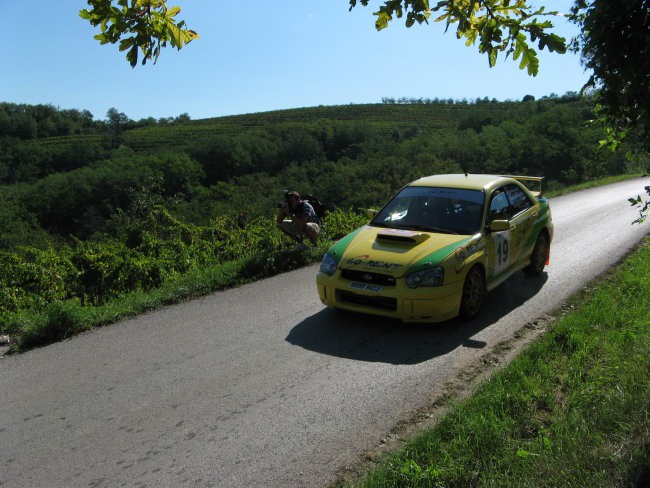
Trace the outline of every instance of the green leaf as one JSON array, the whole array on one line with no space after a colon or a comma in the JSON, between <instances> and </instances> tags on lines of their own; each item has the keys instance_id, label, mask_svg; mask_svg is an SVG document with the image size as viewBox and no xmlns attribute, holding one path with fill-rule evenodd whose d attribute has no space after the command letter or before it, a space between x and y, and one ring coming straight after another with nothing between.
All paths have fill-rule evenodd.
<instances>
[{"instance_id":1,"label":"green leaf","mask_svg":"<svg viewBox=\"0 0 650 488\"><path fill-rule=\"evenodd\" d=\"M385 12L378 12L376 21L375 25L377 30L382 30L388 26L388 22L391 20L391 16Z\"/></svg>"},{"instance_id":2,"label":"green leaf","mask_svg":"<svg viewBox=\"0 0 650 488\"><path fill-rule=\"evenodd\" d=\"M137 45L133 45L129 51L126 56L126 58L129 62L132 68L136 66L138 58L138 47Z\"/></svg>"},{"instance_id":3,"label":"green leaf","mask_svg":"<svg viewBox=\"0 0 650 488\"><path fill-rule=\"evenodd\" d=\"M181 7L175 6L173 7L171 7L167 12L166 16L169 17L175 17L181 11Z\"/></svg>"},{"instance_id":4,"label":"green leaf","mask_svg":"<svg viewBox=\"0 0 650 488\"><path fill-rule=\"evenodd\" d=\"M490 67L494 67L496 64L497 57L498 51L495 49L491 49L489 53L489 65Z\"/></svg>"},{"instance_id":5,"label":"green leaf","mask_svg":"<svg viewBox=\"0 0 650 488\"><path fill-rule=\"evenodd\" d=\"M119 51L124 51L132 47L136 40L134 37L129 37L131 38L124 39L120 41L119 47Z\"/></svg>"},{"instance_id":6,"label":"green leaf","mask_svg":"<svg viewBox=\"0 0 650 488\"><path fill-rule=\"evenodd\" d=\"M555 34L551 34L547 36L545 41L547 47L550 52L557 52L561 54L566 53L567 47L565 38Z\"/></svg>"},{"instance_id":7,"label":"green leaf","mask_svg":"<svg viewBox=\"0 0 650 488\"><path fill-rule=\"evenodd\" d=\"M478 36L478 30L476 29L470 29L472 30L465 31L464 34L465 35L467 39L465 43L467 47L473 44L474 44Z\"/></svg>"},{"instance_id":8,"label":"green leaf","mask_svg":"<svg viewBox=\"0 0 650 488\"><path fill-rule=\"evenodd\" d=\"M98 40L102 45L106 44L110 42L109 38L104 34L98 34L94 36L94 39Z\"/></svg>"},{"instance_id":9,"label":"green leaf","mask_svg":"<svg viewBox=\"0 0 650 488\"><path fill-rule=\"evenodd\" d=\"M518 457L523 458L528 458L532 456L540 456L537 454L526 451L522 449L519 449L516 454Z\"/></svg>"},{"instance_id":10,"label":"green leaf","mask_svg":"<svg viewBox=\"0 0 650 488\"><path fill-rule=\"evenodd\" d=\"M628 200L632 206L634 206L641 203L642 201L640 195L638 195L636 199L634 198L629 198Z\"/></svg>"}]
</instances>

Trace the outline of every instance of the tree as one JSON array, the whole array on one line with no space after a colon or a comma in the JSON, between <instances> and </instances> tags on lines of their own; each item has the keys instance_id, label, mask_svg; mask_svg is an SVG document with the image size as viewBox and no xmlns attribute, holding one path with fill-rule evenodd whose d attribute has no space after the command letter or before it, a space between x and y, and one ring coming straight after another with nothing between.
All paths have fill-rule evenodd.
<instances>
[{"instance_id":1,"label":"tree","mask_svg":"<svg viewBox=\"0 0 650 488\"><path fill-rule=\"evenodd\" d=\"M599 100L608 125L613 132L626 134L629 129L637 129L642 133L641 141L650 149L650 56L647 49L650 44L650 0L577 0L572 10L573 21L581 26L581 33L575 43L574 49L581 51L584 65L593 72L587 85L597 90Z\"/></svg>"},{"instance_id":2,"label":"tree","mask_svg":"<svg viewBox=\"0 0 650 488\"><path fill-rule=\"evenodd\" d=\"M176 21L176 17L181 10L180 6L168 8L165 0L87 0L90 8L79 11L80 16L90 22L95 27L100 26L101 32L93 37L103 44L119 42L119 51L127 51L126 57L132 67L138 63L138 52L142 51L142 62L143 66L149 60L157 61L161 48L166 46L168 42L179 50L186 44L199 37L197 33L190 29L186 29L184 21Z\"/></svg>"},{"instance_id":3,"label":"tree","mask_svg":"<svg viewBox=\"0 0 650 488\"><path fill-rule=\"evenodd\" d=\"M174 119L174 123L187 123L191 121L191 118L188 113L187 114L186 112L179 115Z\"/></svg>"},{"instance_id":4,"label":"tree","mask_svg":"<svg viewBox=\"0 0 650 488\"><path fill-rule=\"evenodd\" d=\"M602 119L609 133L608 139L602 142L617 150L630 133L638 134L635 144L646 150L650 149L650 57L647 52L650 41L650 0L576 0L572 13L574 22L581 26L581 33L575 43L574 49L581 51L584 64L593 72L586 86L596 89ZM639 218L634 221L639 224L646 219L650 208L650 198L644 200L640 195L628 201L639 210ZM646 186L645 191L650 197L650 187Z\"/></svg>"},{"instance_id":5,"label":"tree","mask_svg":"<svg viewBox=\"0 0 650 488\"><path fill-rule=\"evenodd\" d=\"M122 133L126 124L130 122L129 118L126 114L119 112L116 108L112 107L108 109L106 115L107 119L106 120L111 131L111 143L115 146L119 145Z\"/></svg>"},{"instance_id":6,"label":"tree","mask_svg":"<svg viewBox=\"0 0 650 488\"><path fill-rule=\"evenodd\" d=\"M113 128L118 128L130 122L129 118L126 114L119 112L116 108L112 107L108 109L106 115L108 124Z\"/></svg>"},{"instance_id":7,"label":"tree","mask_svg":"<svg viewBox=\"0 0 650 488\"><path fill-rule=\"evenodd\" d=\"M406 14L405 23L407 27L428 22L432 14L440 14L435 18L435 22L445 22L447 30L455 24L458 39L465 38L466 45L473 45L478 41L479 52L487 54L490 67L495 66L499 52L505 52L507 56L512 55L514 60L520 59L519 68L526 69L529 75L537 76L539 64L536 51L528 44L536 42L539 50L547 49L552 52L564 53L567 47L565 39L551 32L553 25L548 18L558 14L554 11L546 12L545 7L535 8L526 0L450 0L440 1L434 6L430 6L428 0L385 0L383 5L374 14L376 18L375 26L379 30L386 28L395 17L401 18ZM371 0L349 0L351 10L359 3L365 7Z\"/></svg>"}]
</instances>

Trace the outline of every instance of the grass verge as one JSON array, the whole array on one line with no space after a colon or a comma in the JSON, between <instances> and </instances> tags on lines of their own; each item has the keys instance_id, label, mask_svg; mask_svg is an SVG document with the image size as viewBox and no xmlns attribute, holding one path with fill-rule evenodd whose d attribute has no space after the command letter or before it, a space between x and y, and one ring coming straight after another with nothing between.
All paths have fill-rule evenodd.
<instances>
[{"instance_id":1,"label":"grass verge","mask_svg":"<svg viewBox=\"0 0 650 488\"><path fill-rule=\"evenodd\" d=\"M639 172L640 173L630 173L603 178L589 181L576 185L559 188L551 188L544 195L550 198L564 195L573 192L606 185L619 182L648 176L648 174Z\"/></svg>"},{"instance_id":2,"label":"grass verge","mask_svg":"<svg viewBox=\"0 0 650 488\"><path fill-rule=\"evenodd\" d=\"M650 484L650 241L646 240L641 249L620 265L590 293L576 309L550 326L549 331L538 339L505 368L480 385L471 397L454 405L435 427L409 441L397 452L388 456L362 480L338 483L347 487L526 487L644 487Z\"/></svg>"}]
</instances>

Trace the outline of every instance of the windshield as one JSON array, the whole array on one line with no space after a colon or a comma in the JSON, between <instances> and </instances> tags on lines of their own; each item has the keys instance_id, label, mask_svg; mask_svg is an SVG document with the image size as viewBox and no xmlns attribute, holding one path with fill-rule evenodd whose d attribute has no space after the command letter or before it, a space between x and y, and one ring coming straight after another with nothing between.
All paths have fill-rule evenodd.
<instances>
[{"instance_id":1,"label":"windshield","mask_svg":"<svg viewBox=\"0 0 650 488\"><path fill-rule=\"evenodd\" d=\"M401 190L371 221L370 225L381 227L467 235L476 234L480 228L484 195L483 191L477 190L446 188L409 186Z\"/></svg>"}]
</instances>

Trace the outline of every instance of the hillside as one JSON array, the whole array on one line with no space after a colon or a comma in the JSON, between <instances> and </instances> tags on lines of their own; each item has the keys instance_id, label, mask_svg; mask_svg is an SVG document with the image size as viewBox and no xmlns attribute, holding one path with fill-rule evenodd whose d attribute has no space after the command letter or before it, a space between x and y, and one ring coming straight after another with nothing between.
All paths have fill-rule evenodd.
<instances>
[{"instance_id":1,"label":"hillside","mask_svg":"<svg viewBox=\"0 0 650 488\"><path fill-rule=\"evenodd\" d=\"M137 151L145 151L163 147L185 146L189 143L196 143L215 136L231 136L250 131L276 130L289 126L309 126L325 121L332 123L360 124L383 136L389 137L395 130L406 132L413 131L429 133L442 130L453 130L482 104L488 105L490 115L499 117L518 106L519 102L482 102L478 104L460 103L450 102L414 103L355 104L336 106L326 106L299 108L202 119L159 123L137 123L132 121L124 123L121 134L121 142ZM33 138L34 143L45 146L56 146L76 144L82 142L96 144L102 141L102 135L96 133L98 129L85 133Z\"/></svg>"},{"instance_id":2,"label":"hillside","mask_svg":"<svg viewBox=\"0 0 650 488\"><path fill-rule=\"evenodd\" d=\"M124 134L125 143L136 149L151 148L161 144L167 145L174 144L182 145L188 141L197 141L216 135L231 135L253 130L264 130L291 125L309 125L321 121L354 123L367 125L381 135L389 136L394 129L405 131L416 129L425 132L456 128L460 122L474 107L468 104L438 103L436 104L376 104L310 107L222 117L192 121L183 125L167 127L153 126L130 130ZM491 108L493 113L502 112L512 107L512 103L500 103Z\"/></svg>"}]
</instances>

